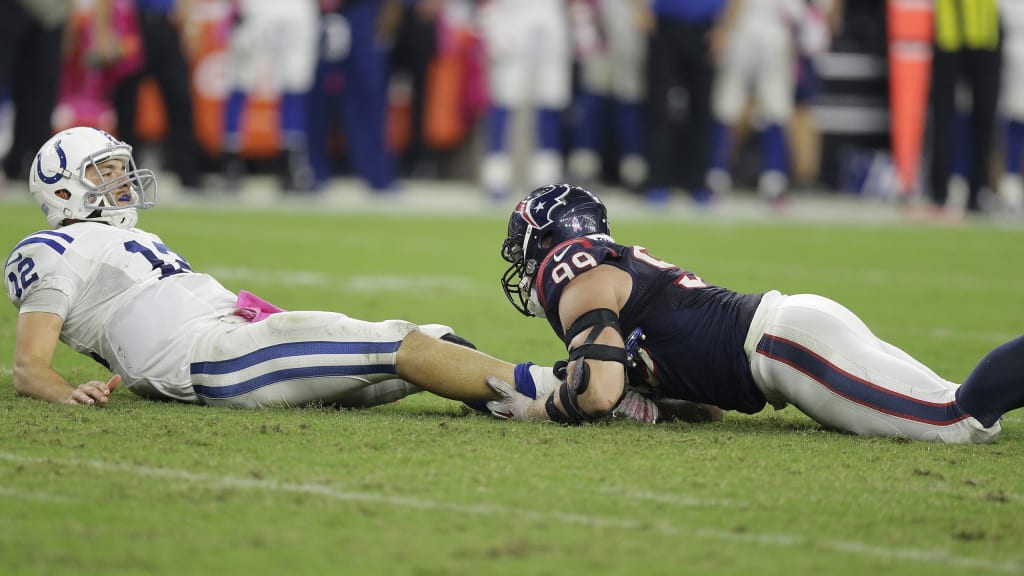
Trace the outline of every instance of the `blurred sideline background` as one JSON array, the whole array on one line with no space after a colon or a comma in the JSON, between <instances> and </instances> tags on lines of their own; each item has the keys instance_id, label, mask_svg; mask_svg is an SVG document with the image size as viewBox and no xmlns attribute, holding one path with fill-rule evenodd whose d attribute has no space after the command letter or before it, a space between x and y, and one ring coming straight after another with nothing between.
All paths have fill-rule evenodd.
<instances>
[{"instance_id":1,"label":"blurred sideline background","mask_svg":"<svg viewBox=\"0 0 1024 576\"><path fill-rule=\"evenodd\" d=\"M242 201L256 205L287 199L331 206L384 205L394 202L505 211L531 187L554 180L581 183L643 211L643 203L669 215L727 213L734 216L825 218L958 220L973 214L1016 223L1024 203L1021 196L1011 97L999 93L998 110L983 110L978 85L1012 87L1020 66L1015 58L1017 11L1012 2L948 0L655 0L647 3L630 0L293 0L286 3L255 0L52 0L44 4L66 5L66 18L55 23L38 18L38 1L1 0L27 24L5 38L11 59L29 58L32 28L61 31L60 67L34 71L57 76L45 132L20 128L19 100L48 101L14 66L0 69L0 155L5 156L5 196L20 197L32 154L53 132L77 124L96 125L134 144L138 164L160 170L161 202ZM682 69L653 100L653 61L666 49L657 36L680 22L706 31L697 55L707 66L711 83L693 82ZM668 178L653 182L655 139L652 118L665 118L672 128ZM933 59L952 53L955 109L941 112ZM784 91L773 97L762 73L772 65L763 55L776 49L783 59ZM728 180L686 178L681 169L711 174L717 168ZM175 37L158 43L154 26L163 20ZM185 86L174 81L174 50L179 50ZM733 94L723 77L740 74L742 90ZM935 151L935 139L948 132L950 151ZM767 171L783 176L781 188L765 185ZM692 160L694 149L712 150L706 164ZM785 136L779 145L769 139L777 123ZM697 105L701 90L711 98L707 112ZM563 83L570 88L563 97L546 95ZM722 111L735 100L740 114ZM974 145L986 133L990 148ZM630 124L626 111L641 110Z\"/></svg>"}]
</instances>

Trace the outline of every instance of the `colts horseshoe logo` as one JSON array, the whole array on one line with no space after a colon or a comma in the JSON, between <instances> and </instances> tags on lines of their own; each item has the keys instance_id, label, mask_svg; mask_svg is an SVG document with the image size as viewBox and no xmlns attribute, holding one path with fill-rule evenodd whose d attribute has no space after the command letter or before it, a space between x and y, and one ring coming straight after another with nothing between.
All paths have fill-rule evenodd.
<instances>
[{"instance_id":1,"label":"colts horseshoe logo","mask_svg":"<svg viewBox=\"0 0 1024 576\"><path fill-rule=\"evenodd\" d=\"M41 160L42 152L37 155L36 167L37 175L41 181L47 184L53 184L59 181L63 176L67 174L67 158L65 153L61 147L61 139L55 143L54 147L60 162L59 170L52 176L47 176L43 173Z\"/></svg>"}]
</instances>

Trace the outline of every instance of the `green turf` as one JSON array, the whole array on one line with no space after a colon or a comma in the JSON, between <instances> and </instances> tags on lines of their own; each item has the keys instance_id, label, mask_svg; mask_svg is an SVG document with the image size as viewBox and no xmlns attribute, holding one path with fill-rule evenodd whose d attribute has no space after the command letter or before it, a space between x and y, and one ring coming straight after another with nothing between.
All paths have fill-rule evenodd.
<instances>
[{"instance_id":1,"label":"green turf","mask_svg":"<svg viewBox=\"0 0 1024 576\"><path fill-rule=\"evenodd\" d=\"M827 432L793 409L750 416L731 414L715 425L608 423L578 428L495 421L465 412L460 404L421 394L392 405L358 412L323 409L239 411L147 402L119 389L106 409L45 404L15 396L9 381L16 311L9 304L0 310L0 471L0 573L13 575L96 574L378 574L419 576L465 574L743 574L1024 574L1024 411L1008 414L999 443L987 446L955 446L853 437ZM617 240L645 245L656 256L693 270L707 281L746 291L814 292L830 296L856 311L880 336L912 353L947 378L961 381L984 352L1024 331L1024 230L981 223L961 227L824 225L658 219L612 221ZM214 272L228 288L251 290L288 309L332 309L369 320L395 318L449 324L484 350L512 361L552 362L565 352L544 321L524 319L506 303L498 285L503 214L440 218L290 211L279 214L161 207L141 221L199 270ZM10 246L43 224L34 207L11 202L0 209L0 245ZM106 376L95 363L62 348L56 363L74 381Z\"/></svg>"}]
</instances>

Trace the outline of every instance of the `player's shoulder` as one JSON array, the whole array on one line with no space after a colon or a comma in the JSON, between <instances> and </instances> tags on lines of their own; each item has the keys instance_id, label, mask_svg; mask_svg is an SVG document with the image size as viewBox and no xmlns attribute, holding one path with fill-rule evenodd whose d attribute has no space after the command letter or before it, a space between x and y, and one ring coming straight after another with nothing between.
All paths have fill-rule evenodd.
<instances>
[{"instance_id":1,"label":"player's shoulder","mask_svg":"<svg viewBox=\"0 0 1024 576\"><path fill-rule=\"evenodd\" d=\"M6 262L9 265L13 259L24 258L31 258L37 261L62 260L70 250L80 254L92 254L103 250L119 234L129 232L105 224L90 222L80 222L54 230L41 230L28 235L15 245L8 255Z\"/></svg>"},{"instance_id":2,"label":"player's shoulder","mask_svg":"<svg viewBox=\"0 0 1024 576\"><path fill-rule=\"evenodd\" d=\"M547 255L539 267L540 274L550 273L556 269L568 266L569 268L580 269L592 267L609 259L619 258L623 247L615 243L611 237L601 234L595 234L568 240L554 247Z\"/></svg>"},{"instance_id":3,"label":"player's shoulder","mask_svg":"<svg viewBox=\"0 0 1024 576\"><path fill-rule=\"evenodd\" d=\"M7 265L20 254L24 257L25 254L53 254L61 256L70 248L77 239L77 235L64 230L42 230L29 234L16 244L6 258Z\"/></svg>"}]
</instances>

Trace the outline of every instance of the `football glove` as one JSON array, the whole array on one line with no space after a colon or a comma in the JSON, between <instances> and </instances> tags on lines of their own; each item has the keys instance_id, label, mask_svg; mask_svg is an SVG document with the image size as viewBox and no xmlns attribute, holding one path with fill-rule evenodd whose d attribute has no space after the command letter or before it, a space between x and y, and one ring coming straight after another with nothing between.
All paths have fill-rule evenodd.
<instances>
[{"instance_id":1,"label":"football glove","mask_svg":"<svg viewBox=\"0 0 1024 576\"><path fill-rule=\"evenodd\" d=\"M488 376L485 383L501 398L497 400L488 401L486 406L494 417L505 420L509 419L524 420L528 419L527 411L533 399L517 391L509 384L494 376Z\"/></svg>"},{"instance_id":2,"label":"football glove","mask_svg":"<svg viewBox=\"0 0 1024 576\"><path fill-rule=\"evenodd\" d=\"M615 407L611 414L613 418L628 418L636 420L643 423L652 424L656 423L660 415L658 406L649 398L640 394L634 390L627 388L619 402Z\"/></svg>"}]
</instances>

